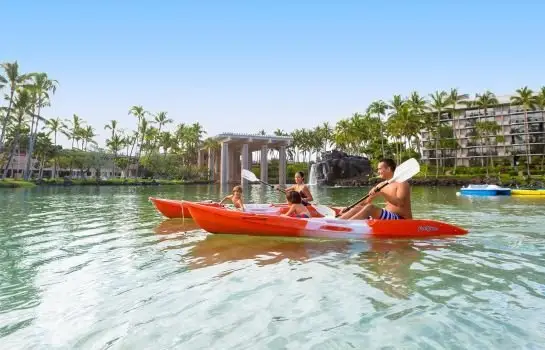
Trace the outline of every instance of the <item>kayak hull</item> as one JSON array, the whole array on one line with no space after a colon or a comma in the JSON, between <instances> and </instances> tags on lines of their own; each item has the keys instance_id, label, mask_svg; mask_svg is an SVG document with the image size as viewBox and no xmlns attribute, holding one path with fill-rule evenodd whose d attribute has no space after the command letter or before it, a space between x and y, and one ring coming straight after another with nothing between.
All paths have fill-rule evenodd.
<instances>
[{"instance_id":1,"label":"kayak hull","mask_svg":"<svg viewBox=\"0 0 545 350\"><path fill-rule=\"evenodd\" d=\"M149 199L154 205L157 210L164 216L168 218L191 218L192 216L186 203L195 203L195 202L149 197ZM245 206L249 212L276 214L285 213L288 209L288 205L285 203L278 203L276 204L245 204ZM196 202L202 205L217 208L225 208L217 202L202 202ZM311 205L307 206L312 217L324 217ZM332 208L337 215L340 211L340 208Z\"/></svg>"},{"instance_id":2,"label":"kayak hull","mask_svg":"<svg viewBox=\"0 0 545 350\"><path fill-rule=\"evenodd\" d=\"M225 210L190 202L184 202L184 206L188 206L194 221L205 231L216 234L235 234L263 236L306 237L327 238L360 239L376 237L388 238L427 237L433 237L449 235L462 235L468 233L465 229L443 222L432 220L348 220L325 218L297 218L284 216L242 212L231 210Z\"/></svg>"},{"instance_id":3,"label":"kayak hull","mask_svg":"<svg viewBox=\"0 0 545 350\"><path fill-rule=\"evenodd\" d=\"M521 196L545 196L545 189L514 189L510 191L512 195Z\"/></svg>"},{"instance_id":4,"label":"kayak hull","mask_svg":"<svg viewBox=\"0 0 545 350\"><path fill-rule=\"evenodd\" d=\"M496 185L474 185L472 184L467 187L462 187L459 192L464 195L483 196L507 196L511 195L511 189L509 188L500 187Z\"/></svg>"},{"instance_id":5,"label":"kayak hull","mask_svg":"<svg viewBox=\"0 0 545 350\"><path fill-rule=\"evenodd\" d=\"M148 199L152 202L156 209L158 211L164 216L168 218L191 218L191 215L187 206L181 206L182 201L178 200L165 199L152 197ZM219 203L209 202L200 202L204 205L216 207L220 207Z\"/></svg>"}]
</instances>

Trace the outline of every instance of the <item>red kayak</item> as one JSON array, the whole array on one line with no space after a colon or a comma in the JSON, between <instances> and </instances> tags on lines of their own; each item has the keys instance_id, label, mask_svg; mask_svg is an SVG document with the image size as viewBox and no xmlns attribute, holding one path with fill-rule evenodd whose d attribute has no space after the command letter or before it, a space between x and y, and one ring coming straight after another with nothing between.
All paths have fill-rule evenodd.
<instances>
[{"instance_id":1,"label":"red kayak","mask_svg":"<svg viewBox=\"0 0 545 350\"><path fill-rule=\"evenodd\" d=\"M178 200L165 199L159 198L149 197L149 199L154 205L157 210L167 218L191 218L191 215L187 206L182 206L182 201ZM200 202L200 204L208 206L220 207L219 203L211 202Z\"/></svg>"},{"instance_id":2,"label":"red kayak","mask_svg":"<svg viewBox=\"0 0 545 350\"><path fill-rule=\"evenodd\" d=\"M194 221L205 231L217 234L235 234L269 236L306 237L359 239L373 237L399 238L408 237L432 237L448 235L462 235L469 232L463 228L439 221L419 219L395 220L347 220L327 218L299 218L275 215L236 211L213 207L191 202L182 201L184 207L188 207Z\"/></svg>"},{"instance_id":3,"label":"red kayak","mask_svg":"<svg viewBox=\"0 0 545 350\"><path fill-rule=\"evenodd\" d=\"M196 202L192 202L177 200L156 198L154 197L149 197L149 199L154 205L157 210L163 215L168 218L191 218L192 216L187 205L184 203L197 203L205 206L217 208L225 208L217 202L208 201ZM254 204L250 203L245 205L248 212L263 213L282 213L288 211L288 206L286 203L268 204ZM312 217L323 217L310 203L307 207ZM331 207L337 215L340 209Z\"/></svg>"}]
</instances>

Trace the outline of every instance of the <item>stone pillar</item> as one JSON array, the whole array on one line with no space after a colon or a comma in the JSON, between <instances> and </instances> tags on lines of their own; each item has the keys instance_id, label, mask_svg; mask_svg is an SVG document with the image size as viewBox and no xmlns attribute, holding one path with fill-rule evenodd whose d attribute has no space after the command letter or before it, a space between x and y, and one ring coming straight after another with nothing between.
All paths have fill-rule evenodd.
<instances>
[{"instance_id":1,"label":"stone pillar","mask_svg":"<svg viewBox=\"0 0 545 350\"><path fill-rule=\"evenodd\" d=\"M268 150L266 145L265 145L261 147L260 168L260 177L261 181L266 182L268 182L268 160L267 156L268 154Z\"/></svg>"},{"instance_id":2,"label":"stone pillar","mask_svg":"<svg viewBox=\"0 0 545 350\"><path fill-rule=\"evenodd\" d=\"M198 168L201 168L203 165L203 150L198 150L197 164Z\"/></svg>"},{"instance_id":3,"label":"stone pillar","mask_svg":"<svg viewBox=\"0 0 545 350\"><path fill-rule=\"evenodd\" d=\"M229 153L229 147L228 143L224 142L222 142L221 147L221 156L220 173L221 171L220 179L220 183L221 185L225 185L228 183L229 179L230 169L229 164L230 160Z\"/></svg>"},{"instance_id":4,"label":"stone pillar","mask_svg":"<svg viewBox=\"0 0 545 350\"><path fill-rule=\"evenodd\" d=\"M215 172L214 179L219 178L220 174L221 156L221 155L219 152L215 151L214 154L214 174Z\"/></svg>"},{"instance_id":5,"label":"stone pillar","mask_svg":"<svg viewBox=\"0 0 545 350\"><path fill-rule=\"evenodd\" d=\"M237 153L233 146L229 151L229 157L228 155L230 167L229 168L228 179L227 183L232 183L236 178L237 167L237 163L241 163L237 160L237 156L236 158Z\"/></svg>"},{"instance_id":6,"label":"stone pillar","mask_svg":"<svg viewBox=\"0 0 545 350\"><path fill-rule=\"evenodd\" d=\"M285 186L286 184L286 146L280 146L279 151L279 184Z\"/></svg>"},{"instance_id":7,"label":"stone pillar","mask_svg":"<svg viewBox=\"0 0 545 350\"><path fill-rule=\"evenodd\" d=\"M242 169L250 170L248 166L249 155L248 148L248 144L243 144L242 149L242 159L241 166L242 164ZM242 177L242 170L241 172L241 184L244 188L245 187L248 185L248 181Z\"/></svg>"},{"instance_id":8,"label":"stone pillar","mask_svg":"<svg viewBox=\"0 0 545 350\"><path fill-rule=\"evenodd\" d=\"M215 153L210 147L208 150L208 169L211 182L212 181L214 181L215 177Z\"/></svg>"}]
</instances>

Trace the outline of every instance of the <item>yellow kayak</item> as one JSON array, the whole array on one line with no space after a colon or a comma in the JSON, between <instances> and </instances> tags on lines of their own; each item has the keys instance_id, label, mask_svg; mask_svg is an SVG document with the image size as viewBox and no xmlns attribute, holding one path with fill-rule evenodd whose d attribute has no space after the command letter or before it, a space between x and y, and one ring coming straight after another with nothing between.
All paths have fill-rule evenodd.
<instances>
[{"instance_id":1,"label":"yellow kayak","mask_svg":"<svg viewBox=\"0 0 545 350\"><path fill-rule=\"evenodd\" d=\"M511 195L515 195L534 196L545 196L545 189L514 189L512 190L511 191Z\"/></svg>"}]
</instances>

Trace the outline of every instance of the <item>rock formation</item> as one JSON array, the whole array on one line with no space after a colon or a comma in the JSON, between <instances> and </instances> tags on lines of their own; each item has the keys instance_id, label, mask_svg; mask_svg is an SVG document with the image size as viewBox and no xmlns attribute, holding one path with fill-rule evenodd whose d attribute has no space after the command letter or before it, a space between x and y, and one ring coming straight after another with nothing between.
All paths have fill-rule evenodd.
<instances>
[{"instance_id":1,"label":"rock formation","mask_svg":"<svg viewBox=\"0 0 545 350\"><path fill-rule=\"evenodd\" d=\"M366 157L356 156L351 156L341 151L333 150L334 151L322 153L322 160L316 163L315 167L316 179L318 185L334 185L343 180L367 181L369 176L372 172L370 161Z\"/></svg>"}]
</instances>

